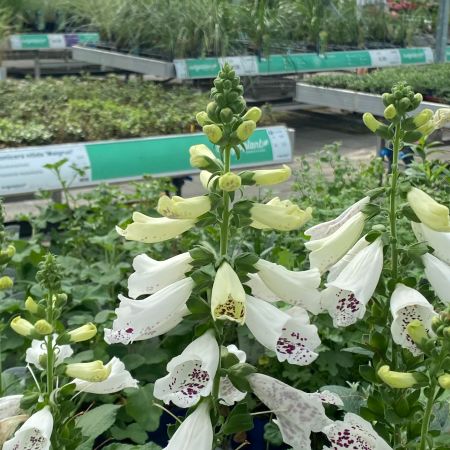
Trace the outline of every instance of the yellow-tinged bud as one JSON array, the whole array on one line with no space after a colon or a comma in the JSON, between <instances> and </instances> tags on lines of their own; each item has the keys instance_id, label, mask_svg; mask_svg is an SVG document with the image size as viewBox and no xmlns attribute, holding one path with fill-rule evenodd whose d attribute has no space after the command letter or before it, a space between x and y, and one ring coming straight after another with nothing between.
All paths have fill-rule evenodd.
<instances>
[{"instance_id":1,"label":"yellow-tinged bud","mask_svg":"<svg viewBox=\"0 0 450 450\"><path fill-rule=\"evenodd\" d=\"M440 386L444 389L450 389L450 374L446 373L438 377L438 381Z\"/></svg>"},{"instance_id":2,"label":"yellow-tinged bud","mask_svg":"<svg viewBox=\"0 0 450 450\"><path fill-rule=\"evenodd\" d=\"M259 121L262 115L262 112L260 108L256 107L252 107L244 114L243 118L244 122L246 120L251 120L255 122L255 123Z\"/></svg>"},{"instance_id":3,"label":"yellow-tinged bud","mask_svg":"<svg viewBox=\"0 0 450 450\"><path fill-rule=\"evenodd\" d=\"M394 105L392 104L391 104L385 108L384 112L384 116L387 120L391 120L395 118L397 114L397 111Z\"/></svg>"},{"instance_id":4,"label":"yellow-tinged bud","mask_svg":"<svg viewBox=\"0 0 450 450\"><path fill-rule=\"evenodd\" d=\"M253 133L256 128L256 122L253 120L246 120L237 128L236 133L237 137L242 141L246 141Z\"/></svg>"},{"instance_id":5,"label":"yellow-tinged bud","mask_svg":"<svg viewBox=\"0 0 450 450\"><path fill-rule=\"evenodd\" d=\"M15 246L10 244L6 249L7 250L2 251L2 254L4 254L9 258L13 258L16 252Z\"/></svg>"},{"instance_id":6,"label":"yellow-tinged bud","mask_svg":"<svg viewBox=\"0 0 450 450\"><path fill-rule=\"evenodd\" d=\"M370 131L375 132L380 128L383 124L374 117L372 113L367 112L363 114L363 121L366 126Z\"/></svg>"},{"instance_id":7,"label":"yellow-tinged bud","mask_svg":"<svg viewBox=\"0 0 450 450\"><path fill-rule=\"evenodd\" d=\"M80 363L68 364L66 368L66 375L73 378L77 378L85 381L92 382L100 382L106 380L109 376L111 372L111 365L108 367L103 365L102 361L98 360L99 361L95 361L87 363Z\"/></svg>"},{"instance_id":8,"label":"yellow-tinged bud","mask_svg":"<svg viewBox=\"0 0 450 450\"><path fill-rule=\"evenodd\" d=\"M252 178L256 185L273 185L281 183L289 179L292 172L290 167L286 165L283 165L282 168L269 170L254 170Z\"/></svg>"},{"instance_id":9,"label":"yellow-tinged bud","mask_svg":"<svg viewBox=\"0 0 450 450\"><path fill-rule=\"evenodd\" d=\"M196 167L200 169L206 168L210 164L208 160L215 160L216 158L213 152L206 146L202 144L198 144L200 145L195 145L190 147L189 152L190 150L190 162L191 166Z\"/></svg>"},{"instance_id":10,"label":"yellow-tinged bud","mask_svg":"<svg viewBox=\"0 0 450 450\"><path fill-rule=\"evenodd\" d=\"M413 118L413 122L415 126L419 128L420 127L427 123L427 122L433 118L433 111L430 109L424 109Z\"/></svg>"},{"instance_id":11,"label":"yellow-tinged bud","mask_svg":"<svg viewBox=\"0 0 450 450\"><path fill-rule=\"evenodd\" d=\"M194 219L208 212L211 208L211 202L208 196L200 196L188 198L183 198L178 196L174 196L170 198L165 195L160 197L157 207L158 213L168 218L181 219Z\"/></svg>"},{"instance_id":12,"label":"yellow-tinged bud","mask_svg":"<svg viewBox=\"0 0 450 450\"><path fill-rule=\"evenodd\" d=\"M424 135L427 136L434 132L436 130L435 123L432 121L434 120L430 120L424 124L417 129L417 131L418 131Z\"/></svg>"},{"instance_id":13,"label":"yellow-tinged bud","mask_svg":"<svg viewBox=\"0 0 450 450\"><path fill-rule=\"evenodd\" d=\"M423 191L414 187L410 189L407 195L407 199L410 206L421 222L433 230L441 232L450 232L450 220L448 207L440 204Z\"/></svg>"},{"instance_id":14,"label":"yellow-tinged bud","mask_svg":"<svg viewBox=\"0 0 450 450\"><path fill-rule=\"evenodd\" d=\"M392 388L397 389L402 389L409 388L418 383L415 377L412 373L399 372L391 371L388 365L383 365L378 371L378 375L384 383Z\"/></svg>"},{"instance_id":15,"label":"yellow-tinged bud","mask_svg":"<svg viewBox=\"0 0 450 450\"><path fill-rule=\"evenodd\" d=\"M196 114L196 119L199 125L202 126L202 127L211 122L209 118L207 113L204 111L202 111Z\"/></svg>"},{"instance_id":16,"label":"yellow-tinged bud","mask_svg":"<svg viewBox=\"0 0 450 450\"><path fill-rule=\"evenodd\" d=\"M68 336L70 337L70 342L75 343L84 341L89 340L95 336L97 332L96 326L92 323L88 323L84 325L73 330L68 332Z\"/></svg>"},{"instance_id":17,"label":"yellow-tinged bud","mask_svg":"<svg viewBox=\"0 0 450 450\"><path fill-rule=\"evenodd\" d=\"M30 313L35 314L39 311L39 306L30 295L26 300L25 303L25 309L30 312Z\"/></svg>"},{"instance_id":18,"label":"yellow-tinged bud","mask_svg":"<svg viewBox=\"0 0 450 450\"><path fill-rule=\"evenodd\" d=\"M406 330L408 334L415 344L416 342L419 346L424 339L429 339L429 336L423 324L420 320L416 319L415 319L409 323L406 328Z\"/></svg>"},{"instance_id":19,"label":"yellow-tinged bud","mask_svg":"<svg viewBox=\"0 0 450 450\"><path fill-rule=\"evenodd\" d=\"M236 190L240 188L241 186L241 179L238 175L231 172L229 172L219 177L219 188L225 191L231 192Z\"/></svg>"},{"instance_id":20,"label":"yellow-tinged bud","mask_svg":"<svg viewBox=\"0 0 450 450\"><path fill-rule=\"evenodd\" d=\"M35 333L35 329L33 325L28 321L24 319L19 316L17 316L12 320L10 325L13 330L18 334L24 336L29 336Z\"/></svg>"},{"instance_id":21,"label":"yellow-tinged bud","mask_svg":"<svg viewBox=\"0 0 450 450\"><path fill-rule=\"evenodd\" d=\"M0 290L4 290L9 289L13 287L13 280L8 276L4 276L0 278Z\"/></svg>"},{"instance_id":22,"label":"yellow-tinged bud","mask_svg":"<svg viewBox=\"0 0 450 450\"><path fill-rule=\"evenodd\" d=\"M221 129L218 125L214 124L209 124L211 125L207 125L203 126L203 131L210 141L215 144L219 142L221 139L223 134Z\"/></svg>"},{"instance_id":23,"label":"yellow-tinged bud","mask_svg":"<svg viewBox=\"0 0 450 450\"><path fill-rule=\"evenodd\" d=\"M50 323L43 319L39 319L35 324L34 327L36 332L41 335L48 335L52 333L53 331L53 327Z\"/></svg>"}]
</instances>

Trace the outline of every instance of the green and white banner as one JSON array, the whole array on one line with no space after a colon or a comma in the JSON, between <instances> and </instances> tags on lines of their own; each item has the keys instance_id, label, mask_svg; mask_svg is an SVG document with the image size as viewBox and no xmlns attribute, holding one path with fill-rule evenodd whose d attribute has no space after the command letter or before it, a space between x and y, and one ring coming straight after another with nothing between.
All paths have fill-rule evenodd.
<instances>
[{"instance_id":1,"label":"green and white banner","mask_svg":"<svg viewBox=\"0 0 450 450\"><path fill-rule=\"evenodd\" d=\"M65 158L69 161L62 168L62 176L73 187L78 187L98 184L102 182L114 182L138 179L147 174L157 177L185 175L197 172L189 165L189 147L196 144L204 144L217 152L203 133L189 134L122 140L6 149L0 150L0 196L6 196L33 193L39 190L56 190L60 188L59 182L48 169L43 168L45 164L54 163ZM248 167L284 163L292 160L293 151L288 129L282 125L256 129L246 145L247 150L242 153L239 161L233 158L232 163L233 167ZM85 174L81 177L73 167L84 169Z\"/></svg>"},{"instance_id":2,"label":"green and white banner","mask_svg":"<svg viewBox=\"0 0 450 450\"><path fill-rule=\"evenodd\" d=\"M63 49L72 47L74 45L80 44L84 45L91 44L99 44L100 38L98 33L70 33L68 34L18 34L9 36L10 48L13 50L38 50Z\"/></svg>"},{"instance_id":3,"label":"green and white banner","mask_svg":"<svg viewBox=\"0 0 450 450\"><path fill-rule=\"evenodd\" d=\"M294 73L363 68L393 66L415 64L427 64L433 62L433 50L428 47L414 48L390 49L329 52L323 54L311 53L297 53L278 55L271 55L267 57L259 58L255 56L242 56L219 58L187 59L180 59L174 60L177 78L184 79L214 78L217 74L224 62L229 62L240 76L272 75ZM450 52L448 48L447 54L450 61Z\"/></svg>"}]
</instances>

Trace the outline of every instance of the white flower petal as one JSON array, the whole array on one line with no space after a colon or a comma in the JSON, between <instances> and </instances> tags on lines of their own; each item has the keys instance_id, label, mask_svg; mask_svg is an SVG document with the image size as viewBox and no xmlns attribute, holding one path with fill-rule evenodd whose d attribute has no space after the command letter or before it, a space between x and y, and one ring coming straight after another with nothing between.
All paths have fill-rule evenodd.
<instances>
[{"instance_id":1,"label":"white flower petal","mask_svg":"<svg viewBox=\"0 0 450 450\"><path fill-rule=\"evenodd\" d=\"M172 359L167 366L168 375L155 381L154 396L168 404L171 400L176 405L183 408L188 408L196 404L201 398L210 395L218 366L220 355L219 347L212 330L209 330L186 347L182 354Z\"/></svg>"},{"instance_id":2,"label":"white flower petal","mask_svg":"<svg viewBox=\"0 0 450 450\"><path fill-rule=\"evenodd\" d=\"M304 392L293 388L285 384L278 380L262 374L257 373L249 376L248 379L254 393L277 417L276 422L280 429L284 442L297 450L311 450L310 436L311 432L320 432L323 428L332 423L325 414L325 410L320 399Z\"/></svg>"},{"instance_id":3,"label":"white flower petal","mask_svg":"<svg viewBox=\"0 0 450 450\"><path fill-rule=\"evenodd\" d=\"M333 450L348 449L373 450L393 450L376 432L371 424L360 417L352 413L347 413L344 418L344 421L337 421L325 427L323 431L331 442Z\"/></svg>"},{"instance_id":4,"label":"white flower petal","mask_svg":"<svg viewBox=\"0 0 450 450\"><path fill-rule=\"evenodd\" d=\"M306 242L305 247L310 250L309 259L312 268L318 268L321 273L323 273L337 262L356 242L359 238L364 227L365 217L363 213L359 212L347 221L333 233L323 238Z\"/></svg>"},{"instance_id":5,"label":"white flower petal","mask_svg":"<svg viewBox=\"0 0 450 450\"><path fill-rule=\"evenodd\" d=\"M120 295L119 298L121 301L119 306L115 311L117 318L114 320L112 329L105 329L105 341L110 344L119 343L128 344L136 340L143 340L158 336L168 331L177 325L187 313L186 303L190 296L194 285L192 278L185 278L170 285L162 289L153 295L142 300L133 300Z\"/></svg>"},{"instance_id":6,"label":"white flower petal","mask_svg":"<svg viewBox=\"0 0 450 450\"><path fill-rule=\"evenodd\" d=\"M323 391L307 394L308 396L319 399L322 403L324 403L340 407L344 406L344 404L341 398L336 394L327 390L323 390Z\"/></svg>"},{"instance_id":7,"label":"white flower petal","mask_svg":"<svg viewBox=\"0 0 450 450\"><path fill-rule=\"evenodd\" d=\"M42 340L33 340L30 347L26 351L26 362L35 365L39 370L44 370L39 361L40 357L47 354L46 349L45 342ZM62 364L66 358L72 356L73 351L70 345L58 345L54 347L55 351L55 366ZM53 337L53 343L54 343L58 335L54 334Z\"/></svg>"},{"instance_id":8,"label":"white flower petal","mask_svg":"<svg viewBox=\"0 0 450 450\"><path fill-rule=\"evenodd\" d=\"M282 300L273 292L272 292L262 280L258 274L248 273L250 280L244 283L251 288L252 296L259 298L270 303L274 303Z\"/></svg>"},{"instance_id":9,"label":"white flower petal","mask_svg":"<svg viewBox=\"0 0 450 450\"><path fill-rule=\"evenodd\" d=\"M313 351L320 345L320 339L317 333L317 327L313 325L309 324L309 318L304 316L300 317L292 317L269 303L251 296L247 296L247 317L246 324L254 336L262 345L276 353L279 361L287 361L292 364L303 365L307 365L313 362L319 355Z\"/></svg>"},{"instance_id":10,"label":"white flower petal","mask_svg":"<svg viewBox=\"0 0 450 450\"><path fill-rule=\"evenodd\" d=\"M426 226L426 225L414 222L411 222L412 228L418 240L422 242L425 242L434 249L433 255L450 265L450 232L443 232L435 231Z\"/></svg>"},{"instance_id":11,"label":"white flower petal","mask_svg":"<svg viewBox=\"0 0 450 450\"><path fill-rule=\"evenodd\" d=\"M41 410L32 415L15 434L13 438L6 442L3 446L2 450L49 450L51 445L50 440L53 429L53 418L50 411L50 407L46 406Z\"/></svg>"},{"instance_id":12,"label":"white flower petal","mask_svg":"<svg viewBox=\"0 0 450 450\"><path fill-rule=\"evenodd\" d=\"M224 405L231 406L235 403L240 401L246 396L246 392L242 392L237 389L231 382L227 376L225 377L221 377L220 383L219 396L220 400L218 402ZM246 356L245 352L240 350L234 345L228 345L227 350L238 358L240 364L246 362Z\"/></svg>"},{"instance_id":13,"label":"white flower petal","mask_svg":"<svg viewBox=\"0 0 450 450\"><path fill-rule=\"evenodd\" d=\"M437 296L439 297L441 301L447 305L450 305L450 266L436 257L428 253L421 257L425 267L425 274Z\"/></svg>"},{"instance_id":14,"label":"white flower petal","mask_svg":"<svg viewBox=\"0 0 450 450\"><path fill-rule=\"evenodd\" d=\"M209 402L204 402L191 414L186 418L176 431L165 448L164 450L212 450L213 440L214 435L209 412Z\"/></svg>"},{"instance_id":15,"label":"white flower petal","mask_svg":"<svg viewBox=\"0 0 450 450\"><path fill-rule=\"evenodd\" d=\"M259 276L265 285L281 300L290 304L300 306L315 314L320 313L320 293L317 288L320 286L320 274L317 269L313 269L305 271L291 271L278 264L273 263L260 259L255 265Z\"/></svg>"},{"instance_id":16,"label":"white flower petal","mask_svg":"<svg viewBox=\"0 0 450 450\"><path fill-rule=\"evenodd\" d=\"M11 396L0 397L0 420L14 416L19 415L21 412L20 403L23 395L9 395Z\"/></svg>"},{"instance_id":17,"label":"white flower petal","mask_svg":"<svg viewBox=\"0 0 450 450\"><path fill-rule=\"evenodd\" d=\"M409 323L416 319L420 320L423 324L426 330L430 333L432 318L437 315L433 309L432 305L427 301L425 297L416 290L399 283L396 287L392 295L390 302L391 313L393 317L393 321L391 325L391 331L394 342L409 350L416 356L420 355L422 352L411 339L406 328Z\"/></svg>"},{"instance_id":18,"label":"white flower petal","mask_svg":"<svg viewBox=\"0 0 450 450\"><path fill-rule=\"evenodd\" d=\"M97 394L109 394L117 392L127 388L138 388L138 381L134 379L129 372L125 369L125 365L117 357L113 357L106 367L111 369L110 375L106 380L99 382L89 382L78 379L74 379L72 382L76 384L76 390L79 391Z\"/></svg>"},{"instance_id":19,"label":"white flower petal","mask_svg":"<svg viewBox=\"0 0 450 450\"><path fill-rule=\"evenodd\" d=\"M380 237L368 246L362 249L342 270L334 281L326 283L327 288L322 293L322 306L327 309L333 320L334 326L348 326L363 318L366 310L366 305L371 298L379 281L383 266L383 244Z\"/></svg>"},{"instance_id":20,"label":"white flower petal","mask_svg":"<svg viewBox=\"0 0 450 450\"><path fill-rule=\"evenodd\" d=\"M148 295L153 294L163 288L175 282L185 278L185 273L191 269L190 263L192 259L189 253L187 252L163 261L157 261L149 257L145 254L140 254L134 258L133 265L135 272L129 277L128 281L129 297L136 298L142 295Z\"/></svg>"},{"instance_id":21,"label":"white flower petal","mask_svg":"<svg viewBox=\"0 0 450 450\"><path fill-rule=\"evenodd\" d=\"M369 203L371 197L365 197L348 208L340 215L336 218L332 220L327 222L321 223L312 227L305 231L305 234L311 237L311 240L321 239L328 236L332 234L345 224L346 222L363 209L365 205Z\"/></svg>"}]
</instances>

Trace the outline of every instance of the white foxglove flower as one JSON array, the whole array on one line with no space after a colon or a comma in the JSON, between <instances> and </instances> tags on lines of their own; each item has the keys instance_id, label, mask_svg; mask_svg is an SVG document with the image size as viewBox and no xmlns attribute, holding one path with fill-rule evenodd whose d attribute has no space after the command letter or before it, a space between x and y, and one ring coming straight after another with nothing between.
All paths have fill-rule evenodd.
<instances>
[{"instance_id":1,"label":"white foxglove flower","mask_svg":"<svg viewBox=\"0 0 450 450\"><path fill-rule=\"evenodd\" d=\"M204 402L199 405L195 411L186 418L184 420L170 440L168 444L163 450L212 450L214 434L210 417L210 408L208 402Z\"/></svg>"},{"instance_id":2,"label":"white foxglove flower","mask_svg":"<svg viewBox=\"0 0 450 450\"><path fill-rule=\"evenodd\" d=\"M211 208L211 202L208 196L199 196L185 199L185 198L178 196L169 197L164 195L159 198L157 209L158 213L168 218L175 219L195 219L209 211Z\"/></svg>"},{"instance_id":3,"label":"white foxglove flower","mask_svg":"<svg viewBox=\"0 0 450 450\"><path fill-rule=\"evenodd\" d=\"M300 306L315 314L320 313L320 293L317 288L320 286L320 274L317 268L305 271L291 271L278 264L259 259L255 266L258 271L258 275L266 286L281 300L285 302L296 306ZM252 293L257 296L256 292Z\"/></svg>"},{"instance_id":4,"label":"white foxglove flower","mask_svg":"<svg viewBox=\"0 0 450 450\"><path fill-rule=\"evenodd\" d=\"M311 237L311 240L321 239L328 236L332 234L340 228L349 220L355 215L361 211L370 201L370 197L365 197L348 208L340 215L336 218L332 220L327 222L321 223L312 227L305 231L305 234Z\"/></svg>"},{"instance_id":5,"label":"white foxglove flower","mask_svg":"<svg viewBox=\"0 0 450 450\"><path fill-rule=\"evenodd\" d=\"M245 323L246 311L246 295L243 287L236 273L227 262L223 262L217 271L214 281L211 296L211 312L214 320L221 319L226 319L237 322L241 324Z\"/></svg>"},{"instance_id":6,"label":"white foxglove flower","mask_svg":"<svg viewBox=\"0 0 450 450\"><path fill-rule=\"evenodd\" d=\"M321 342L317 332L317 326L309 324L309 318L307 312L298 306L290 309L289 314L262 300L251 296L247 296L247 315L246 324L258 342L268 349L275 352L279 361L287 361L292 364L303 365L307 365L313 362L319 355L313 351L319 346Z\"/></svg>"},{"instance_id":7,"label":"white foxglove flower","mask_svg":"<svg viewBox=\"0 0 450 450\"><path fill-rule=\"evenodd\" d=\"M117 233L129 240L147 243L156 243L171 239L176 237L193 227L196 221L195 219L172 219L164 217L158 218L150 217L138 212L133 212L133 223L129 224L125 229L116 226Z\"/></svg>"},{"instance_id":8,"label":"white foxglove flower","mask_svg":"<svg viewBox=\"0 0 450 450\"><path fill-rule=\"evenodd\" d=\"M247 377L254 393L276 416L275 422L279 428L284 442L293 447L294 450L311 450L311 445L310 436L311 432L320 432L328 425L333 423L326 415L321 399L317 396L295 389L276 379L263 374L255 373Z\"/></svg>"},{"instance_id":9,"label":"white foxglove flower","mask_svg":"<svg viewBox=\"0 0 450 450\"><path fill-rule=\"evenodd\" d=\"M240 401L246 396L246 392L242 392L237 389L231 382L227 376L221 377L220 381L219 398L220 398L219 403L224 405L231 406L235 403ZM239 363L246 363L246 356L245 352L240 350L234 345L228 345L227 348L228 352L234 354L238 359Z\"/></svg>"},{"instance_id":10,"label":"white foxglove flower","mask_svg":"<svg viewBox=\"0 0 450 450\"><path fill-rule=\"evenodd\" d=\"M15 434L13 438L6 442L3 446L2 450L49 450L51 444L50 440L53 429L53 418L49 407L47 406L35 413L27 420Z\"/></svg>"},{"instance_id":11,"label":"white foxglove flower","mask_svg":"<svg viewBox=\"0 0 450 450\"><path fill-rule=\"evenodd\" d=\"M188 251L163 261L156 261L145 254L141 254L135 257L133 261L133 267L135 271L128 279L129 296L134 299L142 295L148 295L153 294L175 282L185 278L185 273L191 269L192 259Z\"/></svg>"},{"instance_id":12,"label":"white foxglove flower","mask_svg":"<svg viewBox=\"0 0 450 450\"><path fill-rule=\"evenodd\" d=\"M109 344L121 343L128 344L137 340L143 340L158 336L167 332L176 326L188 312L186 303L191 294L194 284L192 278L185 278L170 285L162 289L156 293L142 300L135 300L119 295L120 302L119 306L115 311L117 318L114 320L112 329L105 329L105 341Z\"/></svg>"},{"instance_id":13,"label":"white foxglove flower","mask_svg":"<svg viewBox=\"0 0 450 450\"><path fill-rule=\"evenodd\" d=\"M210 172L206 170L201 170L199 177L201 183L203 187L207 190L211 190L214 182L219 177L216 175L214 175Z\"/></svg>"},{"instance_id":14,"label":"white foxglove flower","mask_svg":"<svg viewBox=\"0 0 450 450\"><path fill-rule=\"evenodd\" d=\"M413 222L411 222L412 228L415 234L417 239L426 243L431 246L434 250L433 254L441 260L450 265L450 232L441 232L435 231L428 227L424 224Z\"/></svg>"},{"instance_id":15,"label":"white foxglove flower","mask_svg":"<svg viewBox=\"0 0 450 450\"><path fill-rule=\"evenodd\" d=\"M445 125L450 124L450 108L446 107L448 108L439 108L439 109L435 111L433 118L433 123L436 129L439 129L444 127Z\"/></svg>"},{"instance_id":16,"label":"white foxglove flower","mask_svg":"<svg viewBox=\"0 0 450 450\"><path fill-rule=\"evenodd\" d=\"M27 363L35 365L38 369L42 370L46 369L41 365L41 360L46 357L47 351L45 343L43 340L32 340L31 347L26 350L26 361ZM54 345L55 360L54 365L57 366L63 363L65 359L70 357L74 353L70 345ZM54 343L58 335L54 334L53 337L53 343Z\"/></svg>"},{"instance_id":17,"label":"white foxglove flower","mask_svg":"<svg viewBox=\"0 0 450 450\"><path fill-rule=\"evenodd\" d=\"M425 267L425 274L437 296L439 297L441 301L447 305L450 305L450 265L442 261L438 258L428 253L421 257Z\"/></svg>"},{"instance_id":18,"label":"white foxglove flower","mask_svg":"<svg viewBox=\"0 0 450 450\"><path fill-rule=\"evenodd\" d=\"M356 242L359 238L363 230L365 221L365 214L358 212L350 218L341 226L335 231L325 237L315 240L311 240L305 243L305 247L312 252L309 255L310 264L312 268L318 268L321 273L323 273L337 262Z\"/></svg>"},{"instance_id":19,"label":"white foxglove flower","mask_svg":"<svg viewBox=\"0 0 450 450\"><path fill-rule=\"evenodd\" d=\"M334 326L348 326L363 318L366 311L366 306L373 295L379 280L383 266L383 244L381 238L379 238L356 254L337 276L333 281L326 283L327 288L323 291L321 300L323 308L327 310L332 318Z\"/></svg>"},{"instance_id":20,"label":"white foxglove flower","mask_svg":"<svg viewBox=\"0 0 450 450\"><path fill-rule=\"evenodd\" d=\"M399 283L396 287L392 295L390 302L390 308L393 319L391 326L391 331L394 342L409 350L416 356L420 355L422 352L416 345L408 334L407 329L408 324L414 320L419 320L424 326L428 334L431 329L431 321L437 314L434 310L432 305L427 301L425 297L416 290Z\"/></svg>"},{"instance_id":21,"label":"white foxglove flower","mask_svg":"<svg viewBox=\"0 0 450 450\"><path fill-rule=\"evenodd\" d=\"M74 379L71 383L75 383L77 391L99 394L109 394L117 392L127 388L138 388L138 381L134 379L129 372L125 369L125 365L118 358L113 357L106 367L110 373L106 380L98 382L89 382L79 379Z\"/></svg>"},{"instance_id":22,"label":"white foxglove flower","mask_svg":"<svg viewBox=\"0 0 450 450\"><path fill-rule=\"evenodd\" d=\"M253 273L249 273L248 276L250 278L245 284L251 288L251 292L254 297L261 299L270 303L274 303L282 300L277 296L274 292L270 290L267 286L262 280L258 274Z\"/></svg>"},{"instance_id":23,"label":"white foxglove flower","mask_svg":"<svg viewBox=\"0 0 450 450\"><path fill-rule=\"evenodd\" d=\"M3 448L3 444L13 435L18 426L27 420L29 416L25 414L20 414L22 415L17 415L2 419L0 419L0 447Z\"/></svg>"},{"instance_id":24,"label":"white foxglove flower","mask_svg":"<svg viewBox=\"0 0 450 450\"><path fill-rule=\"evenodd\" d=\"M393 450L376 432L370 423L353 413L347 413L344 418L344 421L337 421L325 427L323 431L333 445L329 448L325 447L330 450L350 449L373 450Z\"/></svg>"},{"instance_id":25,"label":"white foxglove flower","mask_svg":"<svg viewBox=\"0 0 450 450\"><path fill-rule=\"evenodd\" d=\"M213 385L214 379L218 366L220 355L219 347L212 330L208 330L201 336L188 345L180 355L173 358L167 365L168 375L155 381L154 396L167 404L171 401L176 405L183 408L188 408L196 404L201 398L210 395Z\"/></svg>"},{"instance_id":26,"label":"white foxglove flower","mask_svg":"<svg viewBox=\"0 0 450 450\"><path fill-rule=\"evenodd\" d=\"M15 416L21 413L20 403L24 395L9 395L11 396L0 397L0 420L14 416Z\"/></svg>"}]
</instances>

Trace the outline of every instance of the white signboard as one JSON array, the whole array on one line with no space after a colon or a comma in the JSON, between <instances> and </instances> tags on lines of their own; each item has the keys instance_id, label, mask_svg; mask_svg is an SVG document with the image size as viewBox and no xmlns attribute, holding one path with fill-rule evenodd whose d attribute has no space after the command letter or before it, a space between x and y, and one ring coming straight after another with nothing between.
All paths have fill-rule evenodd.
<instances>
[{"instance_id":1,"label":"white signboard","mask_svg":"<svg viewBox=\"0 0 450 450\"><path fill-rule=\"evenodd\" d=\"M258 67L257 60L256 56L239 56L235 57L222 57L218 58L220 64L222 67L225 63L229 63L235 71L237 75L241 76L245 76L254 75L258 74Z\"/></svg>"},{"instance_id":2,"label":"white signboard","mask_svg":"<svg viewBox=\"0 0 450 450\"><path fill-rule=\"evenodd\" d=\"M401 65L401 57L400 53L398 49L383 49L381 50L370 50L369 52L372 62L372 66L376 67L397 66Z\"/></svg>"}]
</instances>

